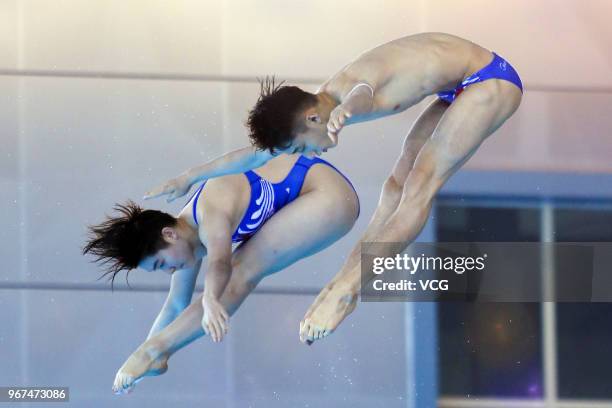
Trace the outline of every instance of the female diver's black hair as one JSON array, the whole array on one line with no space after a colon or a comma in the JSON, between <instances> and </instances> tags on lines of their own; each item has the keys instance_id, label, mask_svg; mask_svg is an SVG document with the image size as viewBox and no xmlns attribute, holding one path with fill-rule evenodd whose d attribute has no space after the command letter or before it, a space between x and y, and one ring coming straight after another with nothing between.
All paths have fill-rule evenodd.
<instances>
[{"instance_id":1,"label":"female diver's black hair","mask_svg":"<svg viewBox=\"0 0 612 408\"><path fill-rule=\"evenodd\" d=\"M165 226L176 226L177 220L169 214L155 210L145 210L129 200L126 204L116 204L114 210L120 214L112 217L107 216L105 221L97 225L88 226L88 240L82 251L83 255L90 254L96 256L94 262L99 263L106 266L106 271L98 280L110 274L111 288L112 290L115 277L123 269L129 271L137 267L141 260L155 253L159 250L165 248L168 244L163 238L161 232Z\"/></svg>"}]
</instances>

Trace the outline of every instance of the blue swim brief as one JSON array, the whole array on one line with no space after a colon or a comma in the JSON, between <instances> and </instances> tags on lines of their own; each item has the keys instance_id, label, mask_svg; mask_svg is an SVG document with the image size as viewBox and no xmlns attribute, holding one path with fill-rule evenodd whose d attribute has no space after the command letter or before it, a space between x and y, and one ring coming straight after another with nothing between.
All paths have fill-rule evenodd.
<instances>
[{"instance_id":1,"label":"blue swim brief","mask_svg":"<svg viewBox=\"0 0 612 408\"><path fill-rule=\"evenodd\" d=\"M455 88L450 90L442 91L437 94L441 99L451 104L457 96L465 89L472 84L484 81L490 79L500 79L509 81L515 84L523 93L523 87L519 76L515 69L505 60L494 52L493 53L493 60L486 66L465 79Z\"/></svg>"}]
</instances>

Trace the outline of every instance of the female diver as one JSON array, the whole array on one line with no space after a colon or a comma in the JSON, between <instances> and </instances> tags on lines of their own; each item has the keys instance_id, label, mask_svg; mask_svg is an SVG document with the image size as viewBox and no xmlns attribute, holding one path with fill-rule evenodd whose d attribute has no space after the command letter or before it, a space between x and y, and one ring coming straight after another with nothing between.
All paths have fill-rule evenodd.
<instances>
[{"instance_id":1,"label":"female diver","mask_svg":"<svg viewBox=\"0 0 612 408\"><path fill-rule=\"evenodd\" d=\"M89 228L90 237L82 252L97 256L96 260L109 265L106 274L111 274L113 280L118 272L139 267L147 271L162 270L172 275L168 296L151 329L146 341L128 358L116 375L113 387L114 393L130 392L138 381L146 376L163 374L167 369L167 360L174 352L207 333L215 342L220 341L228 330L229 318L262 279L331 245L351 229L359 214L359 200L349 180L330 164L322 159L283 155L272 160L257 170L210 180L201 185L177 217L155 210L144 210L133 203L115 207L121 214ZM204 282L204 290L197 302L191 302L197 276L205 256L208 266ZM240 243L232 253L232 243Z\"/></svg>"}]
</instances>

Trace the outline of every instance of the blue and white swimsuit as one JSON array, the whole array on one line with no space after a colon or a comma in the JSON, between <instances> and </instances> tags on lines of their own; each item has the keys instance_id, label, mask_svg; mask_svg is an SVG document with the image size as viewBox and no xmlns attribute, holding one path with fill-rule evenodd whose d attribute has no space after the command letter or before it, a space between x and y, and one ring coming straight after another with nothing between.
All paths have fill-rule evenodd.
<instances>
[{"instance_id":1,"label":"blue and white swimsuit","mask_svg":"<svg viewBox=\"0 0 612 408\"><path fill-rule=\"evenodd\" d=\"M232 236L232 242L237 243L248 240L252 236L262 227L264 223L278 211L298 197L308 171L314 164L320 163L331 167L344 177L355 191L353 186L349 179L330 163L320 158L308 158L301 155L283 181L276 183L272 183L264 179L251 170L243 173L248 179L251 189L251 196L249 205L238 227ZM203 182L186 205L193 199L192 208L192 213L195 223L198 224L196 209L199 196L206 182Z\"/></svg>"},{"instance_id":2,"label":"blue and white swimsuit","mask_svg":"<svg viewBox=\"0 0 612 408\"><path fill-rule=\"evenodd\" d=\"M486 66L463 80L456 88L439 92L437 95L443 100L451 104L459 94L470 85L490 79L501 79L514 83L523 93L523 86L519 76L515 69L504 59L494 52L493 53L493 60Z\"/></svg>"}]
</instances>

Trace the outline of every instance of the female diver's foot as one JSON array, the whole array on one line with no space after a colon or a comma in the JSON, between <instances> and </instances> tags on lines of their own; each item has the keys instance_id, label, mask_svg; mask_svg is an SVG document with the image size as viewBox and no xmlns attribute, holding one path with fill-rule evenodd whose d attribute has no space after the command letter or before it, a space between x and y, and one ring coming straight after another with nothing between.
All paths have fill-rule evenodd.
<instances>
[{"instance_id":1,"label":"female diver's foot","mask_svg":"<svg viewBox=\"0 0 612 408\"><path fill-rule=\"evenodd\" d=\"M169 357L168 354L161 354L154 352L152 348L147 349L141 346L132 354L119 370L116 375L112 389L115 394L130 393L138 382L142 380L145 376L155 376L160 375L166 372L168 368L167 362Z\"/></svg>"},{"instance_id":2,"label":"female diver's foot","mask_svg":"<svg viewBox=\"0 0 612 408\"><path fill-rule=\"evenodd\" d=\"M333 332L344 319L355 309L358 296L358 294L348 286L341 282L337 282L326 291L322 299L317 298L315 307L309 310L300 326L300 339L309 345L313 342L327 336Z\"/></svg>"}]
</instances>

